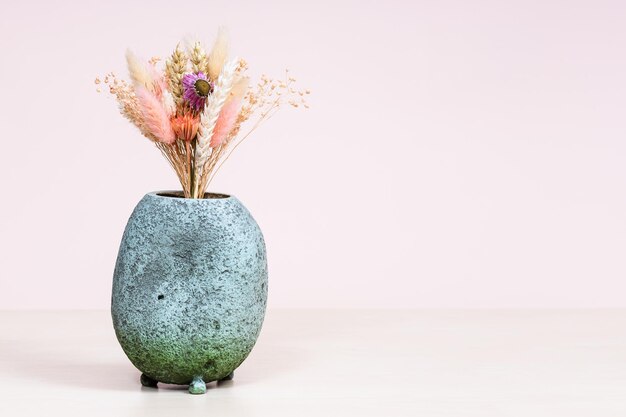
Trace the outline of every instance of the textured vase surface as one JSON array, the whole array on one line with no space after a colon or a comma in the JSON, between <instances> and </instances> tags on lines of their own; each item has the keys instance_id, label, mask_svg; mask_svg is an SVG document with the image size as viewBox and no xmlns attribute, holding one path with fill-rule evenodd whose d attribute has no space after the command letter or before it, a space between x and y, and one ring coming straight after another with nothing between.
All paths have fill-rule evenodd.
<instances>
[{"instance_id":1,"label":"textured vase surface","mask_svg":"<svg viewBox=\"0 0 626 417\"><path fill-rule=\"evenodd\" d=\"M206 382L227 378L244 361L256 342L264 318L267 296L267 269L265 245L261 231L249 212L235 197L211 194L212 198L194 199L176 198L174 192L148 193L137 205L128 222L121 243L114 274L112 298L112 318L118 340L129 359L144 375L141 380L179 384L189 384L198 380Z\"/></svg>"}]
</instances>

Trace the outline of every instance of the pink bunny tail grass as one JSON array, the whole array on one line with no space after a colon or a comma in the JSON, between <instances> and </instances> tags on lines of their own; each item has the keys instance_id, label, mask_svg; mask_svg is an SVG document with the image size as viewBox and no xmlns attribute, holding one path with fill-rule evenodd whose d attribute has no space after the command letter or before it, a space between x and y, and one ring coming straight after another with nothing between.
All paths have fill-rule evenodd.
<instances>
[{"instance_id":1,"label":"pink bunny tail grass","mask_svg":"<svg viewBox=\"0 0 626 417\"><path fill-rule=\"evenodd\" d=\"M137 97L140 110L146 130L151 134L156 141L167 144L171 144L175 142L175 135L172 128L171 123L166 111L159 100L155 95L143 88L137 88L135 92Z\"/></svg>"},{"instance_id":2,"label":"pink bunny tail grass","mask_svg":"<svg viewBox=\"0 0 626 417\"><path fill-rule=\"evenodd\" d=\"M241 100L238 98L233 98L226 103L221 111L216 123L209 147L213 148L222 145L225 140L232 129L237 119L241 106Z\"/></svg>"}]
</instances>

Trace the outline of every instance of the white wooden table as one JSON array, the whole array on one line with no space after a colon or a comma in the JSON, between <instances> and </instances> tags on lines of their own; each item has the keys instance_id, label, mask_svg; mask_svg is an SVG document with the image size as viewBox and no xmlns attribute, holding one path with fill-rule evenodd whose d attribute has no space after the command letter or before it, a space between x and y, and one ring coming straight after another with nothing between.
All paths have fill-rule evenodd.
<instances>
[{"instance_id":1,"label":"white wooden table","mask_svg":"<svg viewBox=\"0 0 626 417\"><path fill-rule=\"evenodd\" d=\"M141 388L138 372L129 362L116 342L108 311L44 312L0 312L0 417L42 416L222 416L384 416L388 417L489 416L626 417L626 310L473 310L360 311L350 310L276 310L268 312L262 334L252 354L235 373L235 381L209 385L206 396L189 396L185 387L165 386L158 389Z\"/></svg>"}]
</instances>

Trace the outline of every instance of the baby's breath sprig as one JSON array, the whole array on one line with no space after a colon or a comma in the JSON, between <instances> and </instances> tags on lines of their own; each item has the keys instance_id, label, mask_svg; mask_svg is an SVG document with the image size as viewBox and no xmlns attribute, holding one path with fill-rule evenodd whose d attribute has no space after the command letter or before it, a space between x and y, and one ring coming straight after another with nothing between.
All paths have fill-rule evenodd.
<instances>
[{"instance_id":1,"label":"baby's breath sprig","mask_svg":"<svg viewBox=\"0 0 626 417\"><path fill-rule=\"evenodd\" d=\"M243 124L250 120L255 113L259 115L249 130L238 140L232 146L230 150L226 155L219 163L212 172L207 182L208 186L223 164L227 161L234 150L253 132L264 122L268 120L286 103L292 107L297 108L302 105L305 108L310 108L305 98L311 93L309 89L303 90L296 90L293 86L296 81L295 78L289 75L289 70L285 69L285 76L283 80L274 79L263 74L260 79L255 88L249 90L244 99L245 103L242 108L226 142L224 148L228 147L237 136ZM240 67L247 68L245 61Z\"/></svg>"}]
</instances>

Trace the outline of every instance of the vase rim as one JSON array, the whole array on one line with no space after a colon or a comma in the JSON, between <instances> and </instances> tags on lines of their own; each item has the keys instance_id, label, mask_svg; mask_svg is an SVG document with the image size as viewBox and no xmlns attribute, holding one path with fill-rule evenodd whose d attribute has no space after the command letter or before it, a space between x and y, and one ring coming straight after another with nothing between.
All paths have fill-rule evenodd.
<instances>
[{"instance_id":1,"label":"vase rim","mask_svg":"<svg viewBox=\"0 0 626 417\"><path fill-rule=\"evenodd\" d=\"M173 199L193 201L204 201L225 200L229 200L234 198L233 196L225 193L209 192L204 192L204 198L199 199L185 198L183 191L171 190L163 190L159 191L154 191L147 194L152 197L166 199Z\"/></svg>"}]
</instances>

